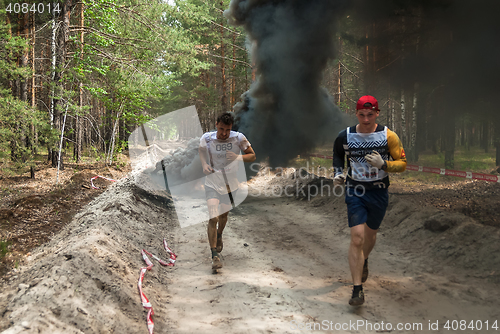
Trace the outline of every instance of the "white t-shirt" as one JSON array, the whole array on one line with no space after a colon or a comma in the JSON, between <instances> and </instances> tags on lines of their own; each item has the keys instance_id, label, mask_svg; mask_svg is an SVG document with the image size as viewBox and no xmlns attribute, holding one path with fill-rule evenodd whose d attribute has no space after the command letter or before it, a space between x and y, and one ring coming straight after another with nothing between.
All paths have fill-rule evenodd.
<instances>
[{"instance_id":1,"label":"white t-shirt","mask_svg":"<svg viewBox=\"0 0 500 334\"><path fill-rule=\"evenodd\" d=\"M238 155L240 154L250 147L251 145L247 139L241 132L231 131L228 139L224 140L217 139L217 131L205 133L200 140L200 147L207 149L208 156L205 157L207 162L215 171L215 172L206 176L205 185L211 187L221 194L225 194L229 191L225 185L229 185L230 191L238 190L239 182L237 176L238 167L241 162L236 160L229 162L226 157L226 152L231 151ZM224 179L224 172L226 177Z\"/></svg>"}]
</instances>

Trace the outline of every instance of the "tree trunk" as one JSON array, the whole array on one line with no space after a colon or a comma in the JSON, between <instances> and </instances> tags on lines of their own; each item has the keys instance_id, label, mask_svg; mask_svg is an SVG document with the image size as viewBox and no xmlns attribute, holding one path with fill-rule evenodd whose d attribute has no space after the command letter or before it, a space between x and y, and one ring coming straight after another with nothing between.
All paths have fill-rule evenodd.
<instances>
[{"instance_id":1,"label":"tree trunk","mask_svg":"<svg viewBox=\"0 0 500 334\"><path fill-rule=\"evenodd\" d=\"M394 132L395 130L395 104L394 100L391 100L391 128Z\"/></svg>"},{"instance_id":2,"label":"tree trunk","mask_svg":"<svg viewBox=\"0 0 500 334\"><path fill-rule=\"evenodd\" d=\"M496 149L496 159L495 164L496 166L500 166L500 115L496 114L495 114L493 119L494 125L493 132L494 130L494 137L493 135L494 141L494 145Z\"/></svg>"},{"instance_id":3,"label":"tree trunk","mask_svg":"<svg viewBox=\"0 0 500 334\"><path fill-rule=\"evenodd\" d=\"M60 17L61 23L61 29L59 32L57 40L56 63L55 69L54 82L57 87L57 90L53 101L54 113L54 125L56 129L60 130L62 129L60 105L60 98L64 90L62 77L63 75L63 70L65 65L67 52L67 43L69 39L69 31L71 0L70 0L63 3ZM56 168L58 165L58 154L57 150L53 150L52 167ZM60 164L61 171L64 168L62 158Z\"/></svg>"},{"instance_id":4,"label":"tree trunk","mask_svg":"<svg viewBox=\"0 0 500 334\"><path fill-rule=\"evenodd\" d=\"M443 139L445 158L444 164L446 169L454 169L454 161L455 143L456 133L455 128L456 111L446 106L446 102L441 105L445 108L444 112L446 113L444 119L447 121L442 122L443 132Z\"/></svg>"},{"instance_id":5,"label":"tree trunk","mask_svg":"<svg viewBox=\"0 0 500 334\"><path fill-rule=\"evenodd\" d=\"M6 17L7 35L7 39L10 40L11 40L12 36L11 23L10 17L10 13L8 12L6 12ZM13 79L12 81L10 78L8 84L11 91L13 91L14 87Z\"/></svg>"},{"instance_id":6,"label":"tree trunk","mask_svg":"<svg viewBox=\"0 0 500 334\"><path fill-rule=\"evenodd\" d=\"M225 65L225 61L224 56L225 58L224 43L224 17L222 16L220 31L221 35L221 43L220 47L221 51L221 75L222 85L221 106L222 112L226 112L228 110L227 105L227 89L226 82ZM220 4L223 8L225 3L221 0Z\"/></svg>"},{"instance_id":7,"label":"tree trunk","mask_svg":"<svg viewBox=\"0 0 500 334\"><path fill-rule=\"evenodd\" d=\"M121 112L122 107L120 105L120 109L117 114L117 118L113 126L113 128L110 139L110 143L107 157L106 161L108 165L112 165L114 151L116 134L118 130L117 128L119 123Z\"/></svg>"},{"instance_id":8,"label":"tree trunk","mask_svg":"<svg viewBox=\"0 0 500 334\"><path fill-rule=\"evenodd\" d=\"M56 71L57 56L56 52L57 32L56 15L54 10L51 30L52 28L51 41L51 45L50 49L51 53L51 75L52 83L55 83ZM54 120L55 106L55 98L54 100L55 90L54 85L52 85L50 95L49 93L50 99L50 107L49 111L50 117L51 128L53 128L55 119ZM48 161L52 161L52 167L54 167L55 161L54 151L53 147L48 147L47 152L48 150Z\"/></svg>"},{"instance_id":9,"label":"tree trunk","mask_svg":"<svg viewBox=\"0 0 500 334\"><path fill-rule=\"evenodd\" d=\"M401 89L401 140L403 144L403 148L407 146L407 142L406 123L406 118L405 99L405 93L404 89Z\"/></svg>"},{"instance_id":10,"label":"tree trunk","mask_svg":"<svg viewBox=\"0 0 500 334\"><path fill-rule=\"evenodd\" d=\"M57 57L56 50L57 50L56 46L57 40L57 28L55 12L54 10L53 15L52 27L51 44L51 55L52 59L51 68L51 78L53 83L55 82ZM54 124L54 117L55 101L54 97L55 91L53 84L52 86L50 96L50 112L49 110L50 116L51 126L55 125Z\"/></svg>"},{"instance_id":11,"label":"tree trunk","mask_svg":"<svg viewBox=\"0 0 500 334\"><path fill-rule=\"evenodd\" d=\"M31 106L34 110L36 106L36 80L35 73L36 75L35 62L35 48L36 40L35 31L36 33L35 26L35 15L32 15L31 22L31 54L32 61L31 64L32 73L31 84ZM31 125L30 133L29 137L29 141L27 144L32 152L32 153L36 154L37 138L37 133L35 125Z\"/></svg>"},{"instance_id":12,"label":"tree trunk","mask_svg":"<svg viewBox=\"0 0 500 334\"><path fill-rule=\"evenodd\" d=\"M75 144L76 148L75 150L76 160L75 158L77 164L81 161L82 147L82 138L83 134L82 125L83 105L83 84L81 81L79 84L79 111L76 117L76 137ZM83 60L83 56L84 48L83 50L84 40L84 32L82 28L80 35L80 60ZM80 5L80 27L84 27L84 6L83 1Z\"/></svg>"},{"instance_id":13,"label":"tree trunk","mask_svg":"<svg viewBox=\"0 0 500 334\"><path fill-rule=\"evenodd\" d=\"M27 162L27 157L25 151L25 147L27 142L26 131L24 124L18 123L17 130L20 136L18 141L15 145L16 152L13 153L16 158L16 160L20 158L22 162ZM20 24L18 30L24 39L28 40L29 36L29 13L23 14L25 15L20 14ZM26 78L23 78L19 83L19 96L20 100L24 102L28 102L28 82ZM28 67L29 55L29 48L27 45L22 52L19 61L19 66L24 69L24 68ZM21 153L16 151L20 149Z\"/></svg>"},{"instance_id":14,"label":"tree trunk","mask_svg":"<svg viewBox=\"0 0 500 334\"><path fill-rule=\"evenodd\" d=\"M232 79L231 98L231 103L230 108L232 109L236 102L236 52L236 34L234 31L232 40L233 44L233 54L232 75Z\"/></svg>"},{"instance_id":15,"label":"tree trunk","mask_svg":"<svg viewBox=\"0 0 500 334\"><path fill-rule=\"evenodd\" d=\"M413 96L413 100L411 114L412 115L411 126L409 130L410 134L409 143L409 161L414 162L418 160L418 156L416 143L417 129L418 131L417 122L417 112L418 96L417 98L418 92L418 83L415 83L414 87Z\"/></svg>"},{"instance_id":16,"label":"tree trunk","mask_svg":"<svg viewBox=\"0 0 500 334\"><path fill-rule=\"evenodd\" d=\"M497 139L496 146L496 166L499 166L500 168L500 139Z\"/></svg>"},{"instance_id":17,"label":"tree trunk","mask_svg":"<svg viewBox=\"0 0 500 334\"><path fill-rule=\"evenodd\" d=\"M374 47L371 41L374 37L374 30L375 24L368 21L365 26L365 36L366 44L364 48L364 60L365 66L364 77L364 85L365 91L369 94L373 94L374 88L375 87L374 80L375 74L374 76L375 71L374 54Z\"/></svg>"},{"instance_id":18,"label":"tree trunk","mask_svg":"<svg viewBox=\"0 0 500 334\"><path fill-rule=\"evenodd\" d=\"M460 126L461 126L460 137L460 146L465 147L465 119L463 119Z\"/></svg>"},{"instance_id":19,"label":"tree trunk","mask_svg":"<svg viewBox=\"0 0 500 334\"><path fill-rule=\"evenodd\" d=\"M32 60L31 67L32 71L31 86L31 104L32 108L35 108L36 104L36 81L35 76L36 72L35 67L35 48L36 40L35 31L36 33L35 26L35 17L36 16L32 15L31 26L31 56Z\"/></svg>"},{"instance_id":20,"label":"tree trunk","mask_svg":"<svg viewBox=\"0 0 500 334\"><path fill-rule=\"evenodd\" d=\"M489 145L489 136L490 138L489 129L489 122L485 120L482 123L483 127L482 132L482 145L481 145L485 152L486 153L488 153Z\"/></svg>"},{"instance_id":21,"label":"tree trunk","mask_svg":"<svg viewBox=\"0 0 500 334\"><path fill-rule=\"evenodd\" d=\"M339 35L339 52L338 50L339 55L339 59L337 69L337 77L338 75L337 83L337 87L336 102L337 106L339 106L341 102L342 83L341 76L341 67L340 56L342 52L342 40L340 34Z\"/></svg>"}]
</instances>

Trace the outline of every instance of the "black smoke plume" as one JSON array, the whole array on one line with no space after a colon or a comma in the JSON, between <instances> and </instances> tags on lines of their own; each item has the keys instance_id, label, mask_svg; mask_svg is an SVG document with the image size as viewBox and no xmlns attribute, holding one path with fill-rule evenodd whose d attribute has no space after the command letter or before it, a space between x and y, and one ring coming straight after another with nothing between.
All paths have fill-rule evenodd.
<instances>
[{"instance_id":1,"label":"black smoke plume","mask_svg":"<svg viewBox=\"0 0 500 334\"><path fill-rule=\"evenodd\" d=\"M289 160L306 153L319 144L325 143L328 139L331 143L340 130L348 124L348 117L337 108L332 101L332 97L321 87L322 73L329 59L335 58L335 40L336 16L343 5L343 1L322 0L291 0L287 1L267 0L232 0L228 9L224 13L231 25L244 26L249 37L252 60L257 70L257 78L249 91L244 94L242 102L235 106L238 129L247 136L260 160L267 157L271 166L285 166Z\"/></svg>"}]
</instances>

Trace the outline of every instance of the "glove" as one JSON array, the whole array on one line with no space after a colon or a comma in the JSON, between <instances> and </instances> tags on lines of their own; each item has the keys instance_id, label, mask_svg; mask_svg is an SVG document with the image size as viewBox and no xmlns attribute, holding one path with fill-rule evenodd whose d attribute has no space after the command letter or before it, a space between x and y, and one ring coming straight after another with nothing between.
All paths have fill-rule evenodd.
<instances>
[{"instance_id":1,"label":"glove","mask_svg":"<svg viewBox=\"0 0 500 334\"><path fill-rule=\"evenodd\" d=\"M336 185L343 185L345 181L345 176L342 174L338 174L340 175L335 176L333 181L334 181L335 186Z\"/></svg>"},{"instance_id":2,"label":"glove","mask_svg":"<svg viewBox=\"0 0 500 334\"><path fill-rule=\"evenodd\" d=\"M385 162L382 158L380 154L376 151L372 151L372 153L365 156L365 158L369 164L379 169L381 169Z\"/></svg>"}]
</instances>

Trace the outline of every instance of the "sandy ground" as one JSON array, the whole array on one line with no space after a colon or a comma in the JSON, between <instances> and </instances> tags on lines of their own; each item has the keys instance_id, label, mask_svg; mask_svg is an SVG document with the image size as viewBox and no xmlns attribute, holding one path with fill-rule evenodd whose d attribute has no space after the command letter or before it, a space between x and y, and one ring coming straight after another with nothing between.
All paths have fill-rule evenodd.
<instances>
[{"instance_id":1,"label":"sandy ground","mask_svg":"<svg viewBox=\"0 0 500 334\"><path fill-rule=\"evenodd\" d=\"M90 204L50 242L37 249L9 282L3 284L0 296L0 330L6 333L147 333L146 318L136 287L140 268L145 265L139 253L142 247L166 259L161 243L164 236L179 257L174 268L166 268L156 264L146 275L143 287L154 308L155 333L289 333L314 332L339 333L481 333L498 332L490 327L500 320L498 284L500 280L499 263L500 237L498 228L477 224L473 219L457 213L445 213L433 207L424 207L397 194L390 195L390 205L375 249L370 257L370 276L365 285L366 303L360 307L350 307L351 280L347 260L349 235L343 198L328 195L307 200L307 191L290 198L264 195L271 185L299 184L296 189L318 181L259 176L251 184L251 194L244 203L230 213L230 220L224 234L223 268L216 274L212 274L205 223L180 229L169 198L139 189L129 179L114 185ZM449 326L459 326L455 331L444 327L449 319ZM460 330L460 321L466 321L466 330ZM483 330L476 330L481 322Z\"/></svg>"}]
</instances>

